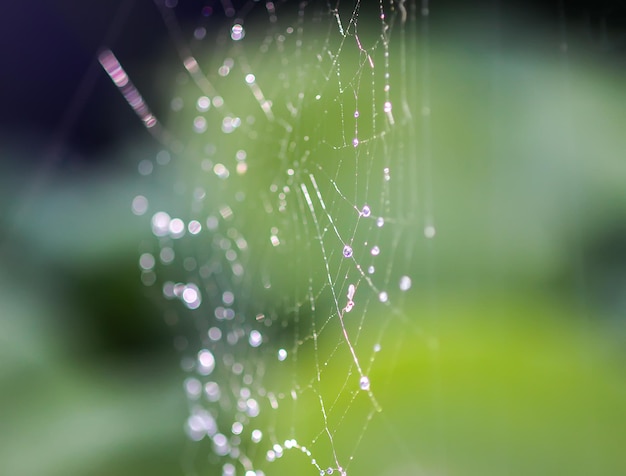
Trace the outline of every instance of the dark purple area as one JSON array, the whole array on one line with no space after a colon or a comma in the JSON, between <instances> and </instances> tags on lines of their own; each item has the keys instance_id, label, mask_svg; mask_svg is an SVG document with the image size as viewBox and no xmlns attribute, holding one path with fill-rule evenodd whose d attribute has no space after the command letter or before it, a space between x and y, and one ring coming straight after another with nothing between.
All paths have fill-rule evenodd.
<instances>
[{"instance_id":1,"label":"dark purple area","mask_svg":"<svg viewBox=\"0 0 626 476\"><path fill-rule=\"evenodd\" d=\"M65 0L24 0L5 3L0 10L0 56L2 63L0 78L0 136L23 142L33 141L49 148L56 144L88 160L127 138L145 133L140 123L96 62L97 54L104 46L112 49L130 74L132 79L158 116L167 101L160 100L150 103L150 98L159 98L168 91L161 91L145 65L153 65L165 56L175 62L176 50L155 4L149 0L101 0L87 1ZM626 5L617 1L578 1L572 2L546 1L524 2L515 7L513 2L491 0L471 3L471 9L485 8L491 18L507 18L517 8L530 13L523 22L512 27L520 30L533 28L539 25L558 37L560 22L570 30L569 35L586 36L599 50L623 57L626 41ZM224 18L222 3L218 1L179 0L175 12L182 23L199 24L208 15ZM436 32L437 21L469 8L468 2L438 0L431 2L431 32Z\"/></svg>"},{"instance_id":2,"label":"dark purple area","mask_svg":"<svg viewBox=\"0 0 626 476\"><path fill-rule=\"evenodd\" d=\"M61 142L61 146L86 156L105 149L120 140L128 133L137 133L141 126L103 72L97 61L97 54L104 47L109 47L130 63L147 62L155 59L165 30L156 9L150 2L104 1L88 2L26 0L19 2L10 2L3 6L0 18L0 57L2 61L2 73L0 79L0 135L22 142L35 141L45 149Z\"/></svg>"}]
</instances>

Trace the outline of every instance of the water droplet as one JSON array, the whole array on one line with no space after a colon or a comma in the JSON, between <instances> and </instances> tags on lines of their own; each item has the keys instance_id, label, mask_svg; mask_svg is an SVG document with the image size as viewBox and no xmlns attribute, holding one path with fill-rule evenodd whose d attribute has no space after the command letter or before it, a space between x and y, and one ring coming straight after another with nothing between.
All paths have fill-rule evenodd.
<instances>
[{"instance_id":1,"label":"water droplet","mask_svg":"<svg viewBox=\"0 0 626 476\"><path fill-rule=\"evenodd\" d=\"M258 403L255 399L251 398L246 401L246 413L251 417L255 417L259 415L260 411L260 407Z\"/></svg>"},{"instance_id":2,"label":"water droplet","mask_svg":"<svg viewBox=\"0 0 626 476\"><path fill-rule=\"evenodd\" d=\"M141 279L142 283L146 286L152 286L156 281L156 275L153 271L149 270L151 271L143 271L141 274Z\"/></svg>"},{"instance_id":3,"label":"water droplet","mask_svg":"<svg viewBox=\"0 0 626 476\"><path fill-rule=\"evenodd\" d=\"M391 180L390 179L390 169L386 167L386 168L383 169L384 176L384 180L387 181Z\"/></svg>"},{"instance_id":4,"label":"water droplet","mask_svg":"<svg viewBox=\"0 0 626 476\"><path fill-rule=\"evenodd\" d=\"M359 145L359 141L358 138L355 137L352 142L353 147L357 147Z\"/></svg>"},{"instance_id":5,"label":"water droplet","mask_svg":"<svg viewBox=\"0 0 626 476\"><path fill-rule=\"evenodd\" d=\"M171 219L169 215L165 212L160 211L154 214L152 218L152 231L155 236L160 237L167 235L169 228L169 224Z\"/></svg>"},{"instance_id":6,"label":"water droplet","mask_svg":"<svg viewBox=\"0 0 626 476\"><path fill-rule=\"evenodd\" d=\"M251 440L255 443L256 443L260 442L263 436L262 430L256 429L252 431L251 436Z\"/></svg>"},{"instance_id":7,"label":"water droplet","mask_svg":"<svg viewBox=\"0 0 626 476\"><path fill-rule=\"evenodd\" d=\"M216 327L211 327L208 332L208 334L209 338L213 341L217 341L221 339L222 335L222 333L220 329Z\"/></svg>"},{"instance_id":8,"label":"water droplet","mask_svg":"<svg viewBox=\"0 0 626 476\"><path fill-rule=\"evenodd\" d=\"M278 359L279 361L283 361L286 360L287 356L288 355L286 350L281 348L278 352Z\"/></svg>"},{"instance_id":9,"label":"water droplet","mask_svg":"<svg viewBox=\"0 0 626 476\"><path fill-rule=\"evenodd\" d=\"M215 420L210 413L203 409L195 409L187 420L186 427L187 432L191 439L195 441L199 441L207 435L214 435L217 430L217 426Z\"/></svg>"},{"instance_id":10,"label":"water droplet","mask_svg":"<svg viewBox=\"0 0 626 476\"><path fill-rule=\"evenodd\" d=\"M230 463L227 463L223 465L222 470L222 476L235 476L236 472L236 469L234 465Z\"/></svg>"},{"instance_id":11,"label":"water droplet","mask_svg":"<svg viewBox=\"0 0 626 476\"><path fill-rule=\"evenodd\" d=\"M202 27L199 27L194 30L194 38L198 40L203 40L206 35L206 29Z\"/></svg>"},{"instance_id":12,"label":"water droplet","mask_svg":"<svg viewBox=\"0 0 626 476\"><path fill-rule=\"evenodd\" d=\"M219 224L218 219L214 216L209 216L206 221L207 227L208 229L213 231L217 229Z\"/></svg>"},{"instance_id":13,"label":"water droplet","mask_svg":"<svg viewBox=\"0 0 626 476\"><path fill-rule=\"evenodd\" d=\"M369 266L368 269L368 273L370 274L374 274L375 270L375 267L373 266Z\"/></svg>"},{"instance_id":14,"label":"water droplet","mask_svg":"<svg viewBox=\"0 0 626 476\"><path fill-rule=\"evenodd\" d=\"M161 165L165 165L169 163L171 159L169 152L165 150L162 150L157 153L156 158L157 163Z\"/></svg>"},{"instance_id":15,"label":"water droplet","mask_svg":"<svg viewBox=\"0 0 626 476\"><path fill-rule=\"evenodd\" d=\"M392 108L392 104L390 101L386 101L383 108L384 112L388 113L391 112Z\"/></svg>"},{"instance_id":16,"label":"water droplet","mask_svg":"<svg viewBox=\"0 0 626 476\"><path fill-rule=\"evenodd\" d=\"M354 118L358 118L359 116L360 115L358 110L355 110L354 114Z\"/></svg>"},{"instance_id":17,"label":"water droplet","mask_svg":"<svg viewBox=\"0 0 626 476\"><path fill-rule=\"evenodd\" d=\"M185 232L185 225L183 221L179 218L175 218L170 221L168 226L169 230L170 236L175 239L179 238L183 236Z\"/></svg>"},{"instance_id":18,"label":"water droplet","mask_svg":"<svg viewBox=\"0 0 626 476\"><path fill-rule=\"evenodd\" d=\"M234 301L234 293L230 291L226 291L222 293L222 302L226 305L232 305Z\"/></svg>"},{"instance_id":19,"label":"water droplet","mask_svg":"<svg viewBox=\"0 0 626 476\"><path fill-rule=\"evenodd\" d=\"M229 172L227 168L222 164L218 163L213 167L213 171L219 178L223 179L227 179L229 176Z\"/></svg>"},{"instance_id":20,"label":"water droplet","mask_svg":"<svg viewBox=\"0 0 626 476\"><path fill-rule=\"evenodd\" d=\"M274 444L273 447L273 449L276 454L276 456L280 458L283 454L283 450L282 446L278 444Z\"/></svg>"},{"instance_id":21,"label":"water droplet","mask_svg":"<svg viewBox=\"0 0 626 476\"><path fill-rule=\"evenodd\" d=\"M371 254L372 256L376 256L379 255L380 251L380 248L378 246L374 246L371 250Z\"/></svg>"},{"instance_id":22,"label":"water droplet","mask_svg":"<svg viewBox=\"0 0 626 476\"><path fill-rule=\"evenodd\" d=\"M255 347L257 347L261 345L263 339L262 334L258 331L253 329L250 333L249 338L249 342L250 346Z\"/></svg>"},{"instance_id":23,"label":"water droplet","mask_svg":"<svg viewBox=\"0 0 626 476\"><path fill-rule=\"evenodd\" d=\"M205 112L210 108L211 104L211 103L210 99L206 96L202 96L198 98L196 105L196 109L200 112Z\"/></svg>"},{"instance_id":24,"label":"water droplet","mask_svg":"<svg viewBox=\"0 0 626 476\"><path fill-rule=\"evenodd\" d=\"M242 433L243 429L243 424L241 423L242 422L236 421L232 424L231 431L234 435L239 435Z\"/></svg>"},{"instance_id":25,"label":"water droplet","mask_svg":"<svg viewBox=\"0 0 626 476\"><path fill-rule=\"evenodd\" d=\"M204 387L207 398L210 402L214 402L218 401L221 397L221 393L219 385L215 382L207 382Z\"/></svg>"},{"instance_id":26,"label":"water droplet","mask_svg":"<svg viewBox=\"0 0 626 476\"><path fill-rule=\"evenodd\" d=\"M225 435L221 434L222 433L218 433L213 436L213 449L216 454L220 456L224 456L228 454L230 450L230 445L228 444L228 440Z\"/></svg>"},{"instance_id":27,"label":"water droplet","mask_svg":"<svg viewBox=\"0 0 626 476\"><path fill-rule=\"evenodd\" d=\"M198 372L203 375L207 375L211 374L215 367L215 359L212 353L207 349L202 349L198 354Z\"/></svg>"},{"instance_id":28,"label":"water droplet","mask_svg":"<svg viewBox=\"0 0 626 476\"><path fill-rule=\"evenodd\" d=\"M348 290L347 295L348 300L352 300L354 296L356 289L353 283L348 286Z\"/></svg>"},{"instance_id":29,"label":"water droplet","mask_svg":"<svg viewBox=\"0 0 626 476\"><path fill-rule=\"evenodd\" d=\"M175 256L174 250L169 247L165 247L160 251L159 256L160 259L163 264L170 264L174 260Z\"/></svg>"},{"instance_id":30,"label":"water droplet","mask_svg":"<svg viewBox=\"0 0 626 476\"><path fill-rule=\"evenodd\" d=\"M387 302L388 300L388 293L383 291L379 293L379 301L383 303Z\"/></svg>"},{"instance_id":31,"label":"water droplet","mask_svg":"<svg viewBox=\"0 0 626 476\"><path fill-rule=\"evenodd\" d=\"M371 214L371 210L369 206L368 205L364 205L361 211L361 215L364 217L369 217Z\"/></svg>"},{"instance_id":32,"label":"water droplet","mask_svg":"<svg viewBox=\"0 0 626 476\"><path fill-rule=\"evenodd\" d=\"M146 176L151 174L153 170L153 164L150 160L146 159L141 161L138 165L138 171L141 175Z\"/></svg>"},{"instance_id":33,"label":"water droplet","mask_svg":"<svg viewBox=\"0 0 626 476\"><path fill-rule=\"evenodd\" d=\"M367 376L363 376L360 378L359 385L362 390L368 391L370 388L370 381L368 377Z\"/></svg>"},{"instance_id":34,"label":"water droplet","mask_svg":"<svg viewBox=\"0 0 626 476\"><path fill-rule=\"evenodd\" d=\"M399 284L400 290L405 291L409 290L411 288L412 282L411 278L410 277L405 275L401 277Z\"/></svg>"},{"instance_id":35,"label":"water droplet","mask_svg":"<svg viewBox=\"0 0 626 476\"><path fill-rule=\"evenodd\" d=\"M193 128L196 133L202 133L206 131L207 129L207 122L205 118L201 116L198 116L194 119L193 124Z\"/></svg>"},{"instance_id":36,"label":"water droplet","mask_svg":"<svg viewBox=\"0 0 626 476\"><path fill-rule=\"evenodd\" d=\"M382 228L384 224L384 218L382 217L378 217L376 223L377 227Z\"/></svg>"},{"instance_id":37,"label":"water droplet","mask_svg":"<svg viewBox=\"0 0 626 476\"><path fill-rule=\"evenodd\" d=\"M378 344L375 344L373 349L375 353L376 352L380 352L381 348L381 345L377 343Z\"/></svg>"},{"instance_id":38,"label":"water droplet","mask_svg":"<svg viewBox=\"0 0 626 476\"><path fill-rule=\"evenodd\" d=\"M171 100L170 104L170 108L174 111L179 111L183 108L184 104L182 98L178 97L176 97Z\"/></svg>"},{"instance_id":39,"label":"water droplet","mask_svg":"<svg viewBox=\"0 0 626 476\"><path fill-rule=\"evenodd\" d=\"M148 208L148 201L146 197L141 195L138 195L133 199L131 208L133 213L138 216L144 215Z\"/></svg>"},{"instance_id":40,"label":"water droplet","mask_svg":"<svg viewBox=\"0 0 626 476\"><path fill-rule=\"evenodd\" d=\"M144 270L152 270L155 264L155 259L153 255L149 253L146 253L142 254L139 261L140 267Z\"/></svg>"},{"instance_id":41,"label":"water droplet","mask_svg":"<svg viewBox=\"0 0 626 476\"><path fill-rule=\"evenodd\" d=\"M193 400L197 399L200 397L202 390L202 386L201 382L197 379L193 378L189 378L184 381L184 385L185 391L188 397Z\"/></svg>"},{"instance_id":42,"label":"water droplet","mask_svg":"<svg viewBox=\"0 0 626 476\"><path fill-rule=\"evenodd\" d=\"M427 238L432 238L435 236L436 232L435 226L429 225L424 228L424 236Z\"/></svg>"},{"instance_id":43,"label":"water droplet","mask_svg":"<svg viewBox=\"0 0 626 476\"><path fill-rule=\"evenodd\" d=\"M343 251L343 255L345 258L349 258L352 256L353 252L353 250L351 246L347 245L345 245Z\"/></svg>"},{"instance_id":44,"label":"water droplet","mask_svg":"<svg viewBox=\"0 0 626 476\"><path fill-rule=\"evenodd\" d=\"M245 35L245 31L242 25L238 24L235 24L231 29L231 39L234 41L238 41L242 39Z\"/></svg>"},{"instance_id":45,"label":"water droplet","mask_svg":"<svg viewBox=\"0 0 626 476\"><path fill-rule=\"evenodd\" d=\"M189 233L193 235L197 235L201 230L202 226L200 222L196 220L191 220L188 225L188 229Z\"/></svg>"},{"instance_id":46,"label":"water droplet","mask_svg":"<svg viewBox=\"0 0 626 476\"><path fill-rule=\"evenodd\" d=\"M190 283L183 288L181 297L185 305L190 309L196 309L200 306L201 302L201 297L199 289L195 284Z\"/></svg>"}]
</instances>

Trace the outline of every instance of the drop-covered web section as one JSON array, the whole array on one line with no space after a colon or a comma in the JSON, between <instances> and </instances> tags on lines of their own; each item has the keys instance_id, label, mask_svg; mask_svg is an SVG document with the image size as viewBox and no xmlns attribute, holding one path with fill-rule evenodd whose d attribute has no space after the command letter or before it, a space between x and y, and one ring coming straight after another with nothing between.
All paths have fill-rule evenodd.
<instances>
[{"instance_id":1,"label":"drop-covered web section","mask_svg":"<svg viewBox=\"0 0 626 476\"><path fill-rule=\"evenodd\" d=\"M410 102L406 86L418 81L405 66L410 51L407 6L397 3L258 2L239 4L224 2L198 6L197 19L178 23L178 1L156 2L181 58L173 95L168 100L170 117L157 119L112 51L107 50L99 57L102 67L162 148L154 157L140 157L136 172L148 185L132 198L131 212L145 223L151 239L142 241L138 262L142 283L160 297L185 374L183 389L190 406L184 429L191 440L199 443L197 454L185 461L188 473L257 476L268 474L349 474L371 422L383 408L378 402L380 362L393 347L384 342L389 328L407 319L401 306L414 285L411 267L415 243L418 203L410 192L417 181L414 165L406 159L416 127L417 105ZM437 232L429 218L422 237L432 240ZM291 451L297 458L284 458Z\"/></svg>"}]
</instances>

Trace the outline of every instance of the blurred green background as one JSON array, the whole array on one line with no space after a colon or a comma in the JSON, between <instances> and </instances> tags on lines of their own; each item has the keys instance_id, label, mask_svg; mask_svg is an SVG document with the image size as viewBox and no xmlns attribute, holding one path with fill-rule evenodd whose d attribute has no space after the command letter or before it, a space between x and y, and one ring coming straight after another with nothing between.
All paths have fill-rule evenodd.
<instances>
[{"instance_id":1,"label":"blurred green background","mask_svg":"<svg viewBox=\"0 0 626 476\"><path fill-rule=\"evenodd\" d=\"M448 10L438 18L434 3L430 43L432 178L436 239L417 243L413 286L406 303L407 316L436 340L414 338L404 325L391 326L382 346L398 350L380 355L370 376L384 412L374 416L365 433L363 418L343 422L361 440L349 474L464 475L626 475L626 360L626 158L626 91L619 28L602 30L617 51L602 50L576 17L563 19L570 32L528 10ZM138 126L130 138L98 150L74 149L58 131L63 151L53 148L41 130L3 128L3 156L0 184L2 224L0 295L0 475L28 475L195 474L186 464L199 447L187 441L182 428L188 412L173 337L139 279L138 246L150 232L129 210L137 191L166 196L158 182L139 182L136 164L159 149ZM311 463L289 452L282 461L266 468L266 474L301 474ZM166 48L158 67L146 59L134 64L142 73L180 68ZM320 419L318 410L296 414L297 425L306 428ZM113 117L98 115L104 123L128 113L120 99ZM619 14L606 13L608 26ZM342 383L344 374L325 378Z\"/></svg>"}]
</instances>

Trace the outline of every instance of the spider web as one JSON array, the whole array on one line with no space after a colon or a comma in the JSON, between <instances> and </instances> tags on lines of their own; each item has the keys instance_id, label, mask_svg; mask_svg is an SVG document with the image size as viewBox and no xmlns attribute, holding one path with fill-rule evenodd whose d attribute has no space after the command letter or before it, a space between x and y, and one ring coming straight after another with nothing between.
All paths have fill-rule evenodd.
<instances>
[{"instance_id":1,"label":"spider web","mask_svg":"<svg viewBox=\"0 0 626 476\"><path fill-rule=\"evenodd\" d=\"M183 370L190 415L184 427L193 443L185 461L185 474L199 474L207 467L219 467L223 475L291 473L349 474L371 420L385 410L378 395L384 391L386 369L378 365L380 355L394 353L394 342L385 338L391 326L398 325L422 345L434 342L402 311L415 281L416 250L435 236L429 182L428 5L400 2L224 2L201 6L192 26L177 19L177 1L155 1L180 56L180 69L167 118L155 118L111 49L99 54L100 63L162 148L156 156L142 159L137 166L146 188L133 199L132 210L153 232L140 246L141 280L163 304L165 319L173 328Z\"/></svg>"}]
</instances>

